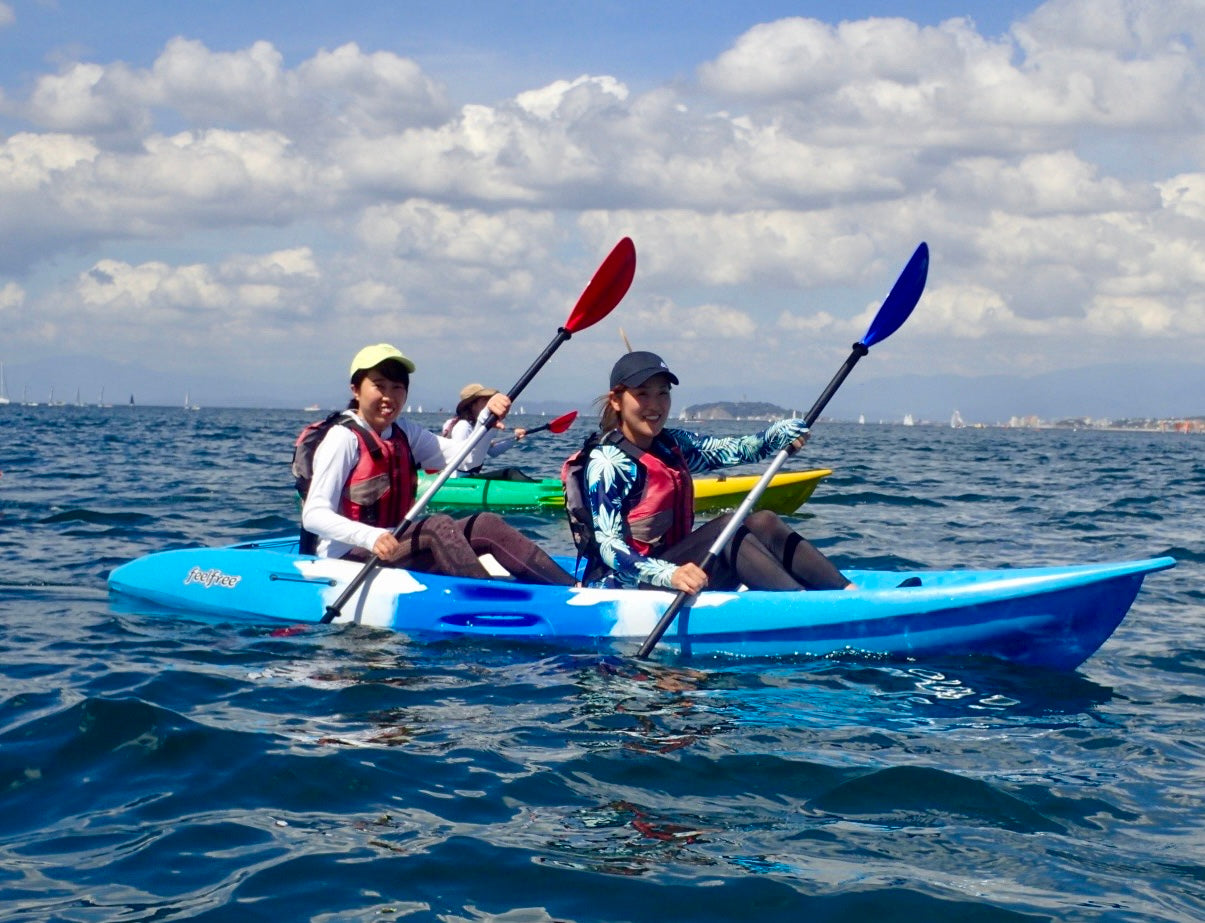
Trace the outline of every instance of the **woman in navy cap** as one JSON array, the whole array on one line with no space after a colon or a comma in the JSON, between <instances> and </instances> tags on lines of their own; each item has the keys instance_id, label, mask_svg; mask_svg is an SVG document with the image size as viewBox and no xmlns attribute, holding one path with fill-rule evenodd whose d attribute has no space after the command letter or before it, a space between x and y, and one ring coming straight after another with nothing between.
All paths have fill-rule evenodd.
<instances>
[{"instance_id":1,"label":"woman in navy cap","mask_svg":"<svg viewBox=\"0 0 1205 923\"><path fill-rule=\"evenodd\" d=\"M417 520L397 537L391 530L402 522L415 499L418 467L442 468L457 456L460 445L399 417L408 397L409 377L416 365L391 344L374 344L359 351L350 364L351 401L345 411L324 421L325 431L315 449L302 512L303 550L320 556L367 560L371 553L388 564L456 576L484 578L490 576L478 557L489 552L511 575L526 582L571 586L577 581L536 545L494 513L480 513L457 521L442 513ZM511 406L508 395L496 392L488 397L489 410L502 419ZM301 477L295 453L294 473ZM314 542L313 549L303 547L307 540Z\"/></svg>"},{"instance_id":2,"label":"woman in navy cap","mask_svg":"<svg viewBox=\"0 0 1205 923\"><path fill-rule=\"evenodd\" d=\"M575 543L588 564L584 580L591 584L669 588L695 594L706 587L731 590L741 585L764 590L827 590L851 588L851 582L825 557L770 510L752 512L715 563L710 577L698 565L731 516L727 514L694 529L692 474L757 461L773 455L809 431L803 420L781 420L758 434L736 437L712 437L666 427L671 405L671 386L680 382L658 355L643 350L626 353L612 368L609 392L605 395L599 429L562 469Z\"/></svg>"}]
</instances>

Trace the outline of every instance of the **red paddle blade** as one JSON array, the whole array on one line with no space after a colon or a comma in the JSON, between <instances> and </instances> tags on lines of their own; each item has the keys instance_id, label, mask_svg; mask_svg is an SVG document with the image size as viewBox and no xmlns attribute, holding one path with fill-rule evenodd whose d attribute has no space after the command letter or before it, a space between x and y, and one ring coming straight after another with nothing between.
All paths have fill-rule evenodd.
<instances>
[{"instance_id":1,"label":"red paddle blade","mask_svg":"<svg viewBox=\"0 0 1205 923\"><path fill-rule=\"evenodd\" d=\"M559 417L551 421L548 425L549 431L555 434L559 434L565 432L572 424L578 415L578 411L574 410Z\"/></svg>"},{"instance_id":2,"label":"red paddle blade","mask_svg":"<svg viewBox=\"0 0 1205 923\"><path fill-rule=\"evenodd\" d=\"M564 327L569 334L576 333L593 325L608 315L618 304L626 294L634 278L636 259L634 244L630 238L624 237L614 248L598 269L580 297Z\"/></svg>"}]
</instances>

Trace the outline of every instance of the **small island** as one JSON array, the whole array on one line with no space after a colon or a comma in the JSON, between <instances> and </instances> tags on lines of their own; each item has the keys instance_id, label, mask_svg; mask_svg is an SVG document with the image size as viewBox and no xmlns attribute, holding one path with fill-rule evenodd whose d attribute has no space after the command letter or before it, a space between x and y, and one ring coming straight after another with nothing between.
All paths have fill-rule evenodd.
<instances>
[{"instance_id":1,"label":"small island","mask_svg":"<svg viewBox=\"0 0 1205 923\"><path fill-rule=\"evenodd\" d=\"M791 411L767 402L736 402L722 401L688 406L680 415L680 419L691 421L729 420L738 421L746 420L771 422L795 416Z\"/></svg>"}]
</instances>

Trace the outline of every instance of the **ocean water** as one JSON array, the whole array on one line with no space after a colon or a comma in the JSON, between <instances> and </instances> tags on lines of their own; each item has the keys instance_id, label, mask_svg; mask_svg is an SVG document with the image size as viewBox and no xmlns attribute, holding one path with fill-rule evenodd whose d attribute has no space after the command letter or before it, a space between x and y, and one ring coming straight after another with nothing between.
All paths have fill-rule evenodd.
<instances>
[{"instance_id":1,"label":"ocean water","mask_svg":"<svg viewBox=\"0 0 1205 923\"><path fill-rule=\"evenodd\" d=\"M1017 566L1173 555L1179 567L1150 577L1117 633L1075 673L1056 673L971 657L941 661L672 659L472 640L425 643L355 626L283 632L114 612L104 582L116 564L158 550L276 535L293 528L296 509L287 468L292 438L313 415L287 411L0 407L0 921L286 920L599 921L643 920L980 921L1184 921L1205 919L1205 438L1177 434L822 424L795 465L835 470L791 522L842 565L892 568ZM533 437L504 460L548 476L585 432L584 420L566 435ZM531 515L510 520L554 552L570 550L561 518Z\"/></svg>"}]
</instances>

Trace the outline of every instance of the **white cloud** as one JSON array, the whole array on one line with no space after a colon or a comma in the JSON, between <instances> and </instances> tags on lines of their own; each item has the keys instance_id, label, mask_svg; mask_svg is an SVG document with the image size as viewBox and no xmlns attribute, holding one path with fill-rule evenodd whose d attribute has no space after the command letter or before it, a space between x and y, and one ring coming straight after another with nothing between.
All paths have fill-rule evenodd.
<instances>
[{"instance_id":1,"label":"white cloud","mask_svg":"<svg viewBox=\"0 0 1205 923\"><path fill-rule=\"evenodd\" d=\"M625 311L624 324L630 327L640 341L651 344L673 341L676 346L684 346L691 341L702 340L720 344L751 340L758 334L758 324L746 311L717 303L679 304L665 298L648 299L642 306L635 306ZM656 348L652 345L642 346L634 342L634 348Z\"/></svg>"},{"instance_id":2,"label":"white cloud","mask_svg":"<svg viewBox=\"0 0 1205 923\"><path fill-rule=\"evenodd\" d=\"M99 65L82 63L71 66L60 73L40 78L25 110L26 116L40 125L57 131L86 133L111 131L117 129L132 132L147 130L151 119L139 100L127 97L119 89L106 84L106 70Z\"/></svg>"},{"instance_id":3,"label":"white cloud","mask_svg":"<svg viewBox=\"0 0 1205 923\"><path fill-rule=\"evenodd\" d=\"M173 38L149 69L137 69L120 62L109 65L80 62L39 78L27 104L19 109L30 122L56 130L115 135L129 140L146 131L154 122L156 109L173 112L180 119L197 126L279 130L320 144L324 138L350 133L371 135L396 130L399 125L435 124L449 113L443 90L412 61L387 52L364 53L354 43L318 53L292 70L284 68L282 54L270 42L258 41L246 48L230 52L212 51L196 40Z\"/></svg>"},{"instance_id":4,"label":"white cloud","mask_svg":"<svg viewBox=\"0 0 1205 923\"><path fill-rule=\"evenodd\" d=\"M474 209L458 208L432 200L412 199L400 204L374 206L364 210L358 225L359 238L366 248L404 255L413 254L450 263L489 265L499 268L508 268L548 259L555 228L554 216L549 212L513 209L492 213Z\"/></svg>"},{"instance_id":5,"label":"white cloud","mask_svg":"<svg viewBox=\"0 0 1205 923\"><path fill-rule=\"evenodd\" d=\"M0 311L12 310L21 306L25 299L25 291L21 286L14 282L7 282L0 290Z\"/></svg>"},{"instance_id":6,"label":"white cloud","mask_svg":"<svg viewBox=\"0 0 1205 923\"><path fill-rule=\"evenodd\" d=\"M873 126L880 132L895 128L938 144L1000 143L999 128L1042 135L1092 125L1112 127L1175 126L1202 113L1200 63L1182 37L1189 34L1200 48L1202 11L1199 4L1173 3L1179 16L1152 14L1153 5L1142 0L1053 0L1013 30L1012 36L990 42L978 34L969 20L956 18L928 28L900 19L871 19L832 25L798 17L755 26L715 60L700 66L700 80L711 92L736 99L772 101L835 134L851 126Z\"/></svg>"},{"instance_id":7,"label":"white cloud","mask_svg":"<svg viewBox=\"0 0 1205 923\"><path fill-rule=\"evenodd\" d=\"M144 311L159 312L162 319L180 318L199 311L209 311L226 307L232 303L232 293L216 281L210 269L202 265L171 266L157 262L134 266L113 260L101 260L77 281L76 290L82 309L97 316L123 314L132 320L140 315L148 321Z\"/></svg>"},{"instance_id":8,"label":"white cloud","mask_svg":"<svg viewBox=\"0 0 1205 923\"><path fill-rule=\"evenodd\" d=\"M44 187L73 168L92 163L100 153L90 140L65 134L41 134L22 132L8 137L0 147L0 191L6 196L37 190Z\"/></svg>"},{"instance_id":9,"label":"white cloud","mask_svg":"<svg viewBox=\"0 0 1205 923\"><path fill-rule=\"evenodd\" d=\"M1146 210L1158 205L1158 192L1146 183L1125 183L1113 177L1101 176L1099 166L1083 160L1071 151L1062 150L1034 154L1011 160L992 157L974 157L953 161L937 181L944 193L968 203L981 203L992 208L1030 216L1073 213L1090 214L1120 210Z\"/></svg>"},{"instance_id":10,"label":"white cloud","mask_svg":"<svg viewBox=\"0 0 1205 923\"><path fill-rule=\"evenodd\" d=\"M846 322L825 311L820 311L808 314L792 311L783 311L777 319L776 326L783 334L791 337L825 335L831 331L840 330L853 337L860 336L863 331L857 329L856 319Z\"/></svg>"},{"instance_id":11,"label":"white cloud","mask_svg":"<svg viewBox=\"0 0 1205 923\"><path fill-rule=\"evenodd\" d=\"M1161 196L1164 208L1173 213L1195 221L1205 221L1205 173L1192 173L1175 176L1164 182L1156 184Z\"/></svg>"},{"instance_id":12,"label":"white cloud","mask_svg":"<svg viewBox=\"0 0 1205 923\"><path fill-rule=\"evenodd\" d=\"M4 2L0 2L0 28L12 25L16 20L11 4Z\"/></svg>"},{"instance_id":13,"label":"white cloud","mask_svg":"<svg viewBox=\"0 0 1205 923\"><path fill-rule=\"evenodd\" d=\"M313 294L320 282L320 272L308 247L267 253L235 255L219 264L172 265L158 260L137 264L111 259L100 260L76 278L71 288L41 301L42 320L54 323L54 334L66 348L99 349L107 356L127 360L145 358L147 347L158 348L167 341L195 356L212 352L254 355L266 339L278 339L301 322L312 331Z\"/></svg>"},{"instance_id":14,"label":"white cloud","mask_svg":"<svg viewBox=\"0 0 1205 923\"><path fill-rule=\"evenodd\" d=\"M298 247L261 255L238 255L227 260L223 268L223 274L241 277L249 281L274 282L285 280L314 280L321 276L312 250L308 247Z\"/></svg>"},{"instance_id":15,"label":"white cloud","mask_svg":"<svg viewBox=\"0 0 1205 923\"><path fill-rule=\"evenodd\" d=\"M609 76L595 77L583 75L571 81L562 80L538 89L518 94L515 101L519 108L543 119L551 119L555 117L577 120L582 116L627 100L630 93L625 85Z\"/></svg>"},{"instance_id":16,"label":"white cloud","mask_svg":"<svg viewBox=\"0 0 1205 923\"><path fill-rule=\"evenodd\" d=\"M1170 48L1188 52L1194 45L1198 50L1205 41L1205 24L1202 20L1200 3L1195 0L1052 0L1041 5L1012 30L1026 47L1045 46L1063 46L1109 53L1124 57L1156 54Z\"/></svg>"},{"instance_id":17,"label":"white cloud","mask_svg":"<svg viewBox=\"0 0 1205 923\"><path fill-rule=\"evenodd\" d=\"M923 338L977 339L997 335L1027 335L1039 337L1057 335L1059 325L1057 321L1036 320L1018 316L999 293L987 287L974 285L955 286L939 284L928 289L923 296L923 307L917 309L909 323L910 332ZM876 305L868 308L859 319L858 327L865 329L878 309Z\"/></svg>"},{"instance_id":18,"label":"white cloud","mask_svg":"<svg viewBox=\"0 0 1205 923\"><path fill-rule=\"evenodd\" d=\"M705 87L717 93L751 97L795 99L804 96L836 92L849 85L882 77L893 80L897 85L916 84L927 74L951 69L962 61L966 54L958 48L958 38L968 38L978 49L984 46L965 21L954 21L939 28L923 29L904 19L869 19L832 25L806 18L790 18L754 26L738 39L732 48L700 67L700 78Z\"/></svg>"},{"instance_id":19,"label":"white cloud","mask_svg":"<svg viewBox=\"0 0 1205 923\"><path fill-rule=\"evenodd\" d=\"M1174 322L1174 313L1169 305L1158 299L1137 297L1102 296L1096 297L1086 311L1086 327L1090 332L1112 336L1142 336L1154 334L1187 333L1183 324Z\"/></svg>"},{"instance_id":20,"label":"white cloud","mask_svg":"<svg viewBox=\"0 0 1205 923\"><path fill-rule=\"evenodd\" d=\"M240 227L286 222L322 211L337 188L337 177L297 155L286 136L273 132L233 132L214 128L206 132L147 136L140 151L106 153L87 137L58 133L18 133L0 144L0 193L6 206L0 209L0 231L15 238L12 248L0 253L0 267L27 254L45 257L69 240L143 238L165 233L184 233L221 223Z\"/></svg>"}]
</instances>

